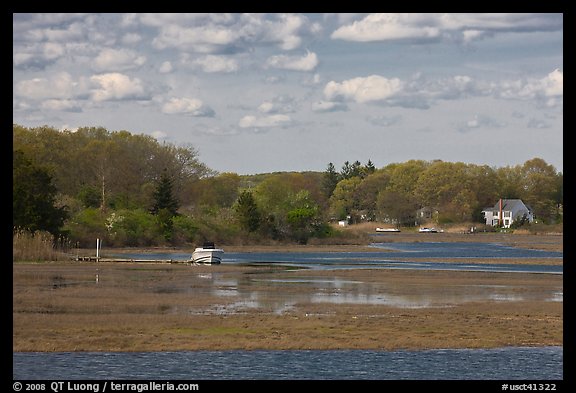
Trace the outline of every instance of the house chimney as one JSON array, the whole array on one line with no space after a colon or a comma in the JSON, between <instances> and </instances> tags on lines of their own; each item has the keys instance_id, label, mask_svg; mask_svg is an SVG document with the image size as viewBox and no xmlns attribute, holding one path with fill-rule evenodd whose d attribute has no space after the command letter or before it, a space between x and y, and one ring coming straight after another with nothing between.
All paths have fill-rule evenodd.
<instances>
[{"instance_id":1,"label":"house chimney","mask_svg":"<svg viewBox=\"0 0 576 393\"><path fill-rule=\"evenodd\" d=\"M502 227L503 218L502 215L503 215L502 208L502 200L500 197L499 202L499 227Z\"/></svg>"}]
</instances>

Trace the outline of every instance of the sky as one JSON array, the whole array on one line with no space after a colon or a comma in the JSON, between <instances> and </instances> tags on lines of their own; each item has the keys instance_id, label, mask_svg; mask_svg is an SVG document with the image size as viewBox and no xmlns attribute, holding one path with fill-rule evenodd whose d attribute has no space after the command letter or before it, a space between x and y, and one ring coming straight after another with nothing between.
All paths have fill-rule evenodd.
<instances>
[{"instance_id":1,"label":"sky","mask_svg":"<svg viewBox=\"0 0 576 393\"><path fill-rule=\"evenodd\" d=\"M74 131L80 127L99 126L111 131L126 130L132 133L150 135L162 142L196 149L199 160L215 171L253 174L280 171L324 171L331 162L338 169L347 161L373 162L377 168L414 159L469 163L494 167L515 166L537 157L563 172L563 14L446 14L424 13L392 14L197 14L57 14L45 14L13 14L13 123L28 127L47 126Z\"/></svg>"}]
</instances>

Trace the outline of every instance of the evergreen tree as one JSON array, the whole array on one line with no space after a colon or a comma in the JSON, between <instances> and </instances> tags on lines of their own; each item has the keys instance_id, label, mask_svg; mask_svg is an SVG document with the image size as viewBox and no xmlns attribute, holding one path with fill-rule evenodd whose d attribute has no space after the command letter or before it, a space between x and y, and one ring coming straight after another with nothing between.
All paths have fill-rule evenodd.
<instances>
[{"instance_id":1,"label":"evergreen tree","mask_svg":"<svg viewBox=\"0 0 576 393\"><path fill-rule=\"evenodd\" d=\"M246 190L244 190L240 195L235 205L234 209L236 212L239 221L242 228L250 232L254 232L259 228L261 220L257 205L251 192Z\"/></svg>"},{"instance_id":2,"label":"evergreen tree","mask_svg":"<svg viewBox=\"0 0 576 393\"><path fill-rule=\"evenodd\" d=\"M322 182L322 188L326 197L329 199L340 179L339 175L336 171L333 163L329 163L326 171L324 172Z\"/></svg>"},{"instance_id":3,"label":"evergreen tree","mask_svg":"<svg viewBox=\"0 0 576 393\"><path fill-rule=\"evenodd\" d=\"M370 158L365 166L364 165L363 171L365 175L364 177L374 173L376 169L374 165L371 161Z\"/></svg>"},{"instance_id":4,"label":"evergreen tree","mask_svg":"<svg viewBox=\"0 0 576 393\"><path fill-rule=\"evenodd\" d=\"M173 218L179 215L177 211L179 207L179 203L173 194L173 186L172 181L166 170L164 170L161 176L160 180L154 193L154 204L151 211L156 217L157 222L160 232L167 241L171 242L173 239Z\"/></svg>"},{"instance_id":5,"label":"evergreen tree","mask_svg":"<svg viewBox=\"0 0 576 393\"><path fill-rule=\"evenodd\" d=\"M47 171L37 166L25 156L23 152L18 150L13 152L13 229L24 229L32 232L44 230L49 232L55 236L59 234L67 215L66 207L55 207L57 189L52 183L52 178Z\"/></svg>"},{"instance_id":6,"label":"evergreen tree","mask_svg":"<svg viewBox=\"0 0 576 393\"><path fill-rule=\"evenodd\" d=\"M178 215L179 204L178 200L174 197L173 192L173 184L171 179L166 170L162 174L156 189L154 193L154 202L153 206L151 210L152 214L157 215L160 211L165 209L170 215L172 217Z\"/></svg>"}]
</instances>

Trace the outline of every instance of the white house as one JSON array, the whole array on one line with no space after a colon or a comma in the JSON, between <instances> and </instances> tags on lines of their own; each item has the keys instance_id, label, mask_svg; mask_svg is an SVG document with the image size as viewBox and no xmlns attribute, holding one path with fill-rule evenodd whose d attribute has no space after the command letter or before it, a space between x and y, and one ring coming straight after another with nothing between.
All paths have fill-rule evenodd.
<instances>
[{"instance_id":1,"label":"white house","mask_svg":"<svg viewBox=\"0 0 576 393\"><path fill-rule=\"evenodd\" d=\"M486 225L499 226L506 228L510 227L514 221L521 219L525 216L529 223L534 221L534 216L532 210L519 199L501 199L492 207L485 208L482 212L486 221Z\"/></svg>"}]
</instances>

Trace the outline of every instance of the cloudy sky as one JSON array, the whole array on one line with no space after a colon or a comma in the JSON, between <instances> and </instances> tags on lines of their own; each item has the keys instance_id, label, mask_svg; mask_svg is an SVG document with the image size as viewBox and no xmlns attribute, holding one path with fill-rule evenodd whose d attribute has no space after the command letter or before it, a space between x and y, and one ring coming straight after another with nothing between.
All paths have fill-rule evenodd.
<instances>
[{"instance_id":1,"label":"cloudy sky","mask_svg":"<svg viewBox=\"0 0 576 393\"><path fill-rule=\"evenodd\" d=\"M135 134L147 134L176 145L191 145L198 151L200 160L216 171L248 174L278 171L325 170L330 161L338 168L346 161L371 161L379 168L388 164L416 159L484 164L496 167L521 164L537 156L563 171L563 14L547 14L143 14L13 14L13 122L28 127L44 125L71 130L85 126L102 126L110 131L125 130Z\"/></svg>"}]
</instances>

